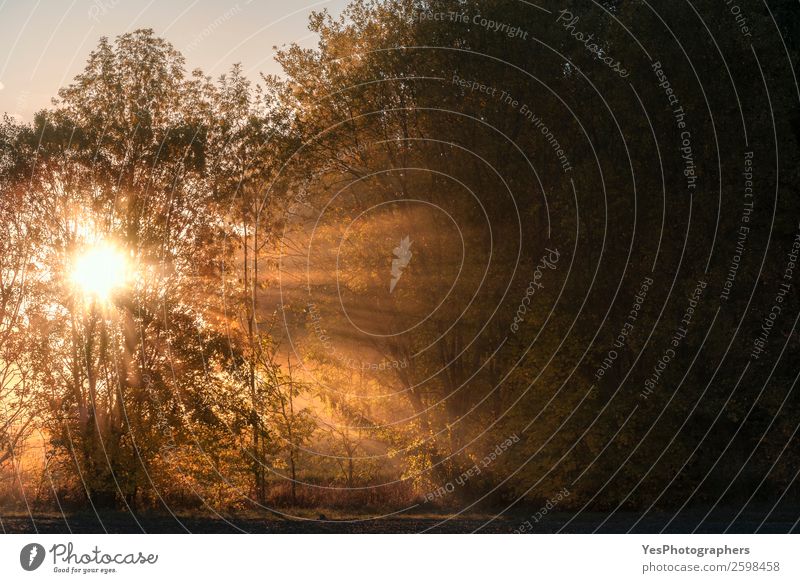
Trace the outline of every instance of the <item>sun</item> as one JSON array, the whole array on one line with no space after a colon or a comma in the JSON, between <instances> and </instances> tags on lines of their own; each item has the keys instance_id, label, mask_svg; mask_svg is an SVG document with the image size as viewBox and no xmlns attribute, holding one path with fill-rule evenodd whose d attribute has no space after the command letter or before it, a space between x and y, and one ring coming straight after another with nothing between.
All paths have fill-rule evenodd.
<instances>
[{"instance_id":1,"label":"sun","mask_svg":"<svg viewBox=\"0 0 800 583\"><path fill-rule=\"evenodd\" d=\"M77 289L89 298L102 302L107 302L115 291L124 286L128 277L127 261L125 255L113 245L106 243L101 243L88 248L80 255L76 257L71 274L71 280Z\"/></svg>"}]
</instances>

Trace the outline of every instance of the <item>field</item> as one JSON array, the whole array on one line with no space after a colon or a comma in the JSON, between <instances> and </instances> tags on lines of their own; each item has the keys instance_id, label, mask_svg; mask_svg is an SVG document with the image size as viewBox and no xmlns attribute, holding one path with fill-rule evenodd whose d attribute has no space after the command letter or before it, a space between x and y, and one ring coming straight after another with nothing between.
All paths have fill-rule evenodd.
<instances>
[{"instance_id":1,"label":"field","mask_svg":"<svg viewBox=\"0 0 800 583\"><path fill-rule=\"evenodd\" d=\"M528 521L532 528L523 529L531 533L627 533L657 533L662 531L675 534L692 532L706 511L695 509L691 515L678 517L665 528L672 515L667 514L652 514L637 523L640 514L627 512L610 515L603 513L584 513L574 519L571 513L555 513L536 523L528 513L497 517L490 514L451 518L447 515L411 515L391 518L345 517L331 518L321 512L314 518L295 518L215 517L195 515L146 514L134 517L129 513L102 513L102 521L93 513L24 515L20 514L2 516L2 526L5 533L74 534L109 533L196 533L200 534L221 533L265 533L286 534L311 533L489 533L512 534ZM764 513L743 514L730 526L735 511L725 510L711 514L696 532L701 533L788 533L799 531L790 511L784 516L774 516L761 527Z\"/></svg>"}]
</instances>

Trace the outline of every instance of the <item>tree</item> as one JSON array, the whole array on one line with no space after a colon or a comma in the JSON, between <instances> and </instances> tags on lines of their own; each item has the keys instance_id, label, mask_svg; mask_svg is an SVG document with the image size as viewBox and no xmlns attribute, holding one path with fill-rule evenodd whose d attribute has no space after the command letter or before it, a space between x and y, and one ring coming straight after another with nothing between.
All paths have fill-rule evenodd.
<instances>
[{"instance_id":1,"label":"tree","mask_svg":"<svg viewBox=\"0 0 800 583\"><path fill-rule=\"evenodd\" d=\"M21 448L33 429L34 413L34 392L29 368L32 360L25 341L30 322L26 311L33 293L35 275L32 269L34 240L36 233L30 222L29 209L7 179L10 167L14 165L13 150L2 147L6 159L0 160L0 188L5 194L0 200L0 467L19 459ZM6 117L0 135L4 147L20 131Z\"/></svg>"},{"instance_id":2,"label":"tree","mask_svg":"<svg viewBox=\"0 0 800 583\"><path fill-rule=\"evenodd\" d=\"M145 30L123 35L113 45L103 38L75 83L62 90L57 108L38 114L33 127L18 138L34 160L29 192L43 231L36 255L54 273L35 311L38 323L33 335L46 358L36 367L39 387L45 388L52 411L46 422L52 447L73 459L92 503L100 506L133 505L143 488L154 488L147 468L160 454L167 428L180 429L182 399L197 387L198 373L213 384L214 372L203 365L225 357L208 319L211 303L207 285L214 270L220 221L211 214L212 191L204 187L204 121L200 114L208 109L183 71L183 58L167 43ZM115 247L131 273L124 286L107 299L92 298L69 279L77 260L93 249Z\"/></svg>"}]
</instances>

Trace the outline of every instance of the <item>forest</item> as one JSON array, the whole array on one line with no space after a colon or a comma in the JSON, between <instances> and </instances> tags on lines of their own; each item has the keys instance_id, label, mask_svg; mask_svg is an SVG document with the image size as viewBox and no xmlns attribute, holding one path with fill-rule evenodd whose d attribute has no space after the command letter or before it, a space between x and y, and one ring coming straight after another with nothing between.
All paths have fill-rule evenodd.
<instances>
[{"instance_id":1,"label":"forest","mask_svg":"<svg viewBox=\"0 0 800 583\"><path fill-rule=\"evenodd\" d=\"M5 115L0 126L0 516L92 514L246 516L276 520L403 516L545 516L597 516L592 529L616 514L631 513L625 529L652 515L690 530L715 517L723 522L797 519L799 446L797 255L800 248L798 177L797 4L785 0L747 7L747 32L723 3L699 0L686 7L640 1L541 3L502 0L354 0L340 17L318 11L308 21L318 47L282 46L277 55L283 74L250 76L239 63L215 79L188 67L182 53L148 27L98 41L81 70L31 121Z\"/></svg>"}]
</instances>

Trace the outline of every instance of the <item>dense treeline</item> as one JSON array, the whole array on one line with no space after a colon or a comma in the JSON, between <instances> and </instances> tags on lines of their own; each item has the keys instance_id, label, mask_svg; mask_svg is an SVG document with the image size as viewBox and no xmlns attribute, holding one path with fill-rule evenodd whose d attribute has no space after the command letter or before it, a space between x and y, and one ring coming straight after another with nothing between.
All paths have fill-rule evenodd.
<instances>
[{"instance_id":1,"label":"dense treeline","mask_svg":"<svg viewBox=\"0 0 800 583\"><path fill-rule=\"evenodd\" d=\"M668 32L639 1L570 8L582 17L572 28L524 2L389 0L353 3L340 20L317 13L309 27L321 37L316 51L287 46L277 56L285 75L250 80L238 65L217 80L187 69L181 53L147 29L100 41L80 74L29 124L6 118L0 130L0 315L0 498L7 505L240 509L336 505L386 510L420 503L464 507L544 501L568 487L567 507L641 507L770 500L793 486L800 401L792 391L796 370L783 355L797 352L798 294L789 295L768 357L742 368L781 279L796 226L797 135L792 92L773 89L771 115L743 66L729 76L714 58L691 60L668 41ZM76 283L75 263L110 244L126 280L103 301ZM745 255L724 299L721 295L741 220L741 171L747 151L754 151L757 196ZM750 26L766 32L760 66L775 84L789 78L770 15L753 9ZM710 2L696 4L730 53L745 47ZM660 61L692 131L687 145L652 65ZM664 9L674 30L700 30L694 13ZM710 40L700 33L683 40L682 51L707 54ZM634 23L653 58L648 59L616 20ZM585 25L601 43L593 54L571 34ZM628 79L604 63L607 55L625 65ZM776 173L772 119L782 145ZM729 87L738 82L741 117ZM775 8L780 23L788 21L783 3ZM725 89L705 93L697 80ZM746 123L750 143L743 144L740 117Z\"/></svg>"}]
</instances>

